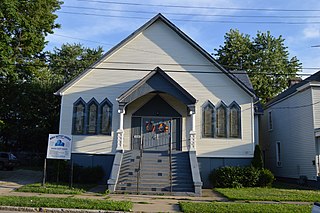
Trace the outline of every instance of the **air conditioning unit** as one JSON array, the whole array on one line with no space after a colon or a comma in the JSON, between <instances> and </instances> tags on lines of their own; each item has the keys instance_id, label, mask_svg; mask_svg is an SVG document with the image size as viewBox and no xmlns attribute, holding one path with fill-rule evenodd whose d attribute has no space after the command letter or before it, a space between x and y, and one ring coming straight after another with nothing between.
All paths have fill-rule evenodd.
<instances>
[{"instance_id":1,"label":"air conditioning unit","mask_svg":"<svg viewBox=\"0 0 320 213\"><path fill-rule=\"evenodd\" d=\"M277 167L281 167L282 166L282 162L281 161L277 161Z\"/></svg>"}]
</instances>

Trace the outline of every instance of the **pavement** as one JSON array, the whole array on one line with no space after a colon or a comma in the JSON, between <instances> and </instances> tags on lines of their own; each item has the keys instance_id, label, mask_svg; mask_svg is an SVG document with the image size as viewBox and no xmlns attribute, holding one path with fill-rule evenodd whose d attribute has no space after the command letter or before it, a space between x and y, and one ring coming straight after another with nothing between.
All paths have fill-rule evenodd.
<instances>
[{"instance_id":1,"label":"pavement","mask_svg":"<svg viewBox=\"0 0 320 213\"><path fill-rule=\"evenodd\" d=\"M71 197L80 198L99 199L103 200L107 199L121 201L131 201L133 204L132 212L180 212L179 202L183 201L190 202L201 202L224 201L228 201L226 198L210 189L203 189L201 197L189 196L179 196L157 195L146 195L124 194L115 194L103 195L97 192L103 192L106 190L105 186L99 186L90 190L86 193L79 195L48 194L16 192L15 189L27 184L41 182L42 173L38 171L20 170L13 171L0 171L0 196L28 196L51 197ZM79 212L111 212L113 211L90 210L68 209L58 209L48 208L42 209L36 208L12 207L0 206L0 212L12 212L16 211L23 212L33 212L37 211L54 212L68 212L72 213ZM310 205L313 203L297 202L281 202L281 203L304 204ZM278 203L280 202L267 201L269 202L259 201L259 203ZM256 201L244 201L247 202L258 202Z\"/></svg>"},{"instance_id":2,"label":"pavement","mask_svg":"<svg viewBox=\"0 0 320 213\"><path fill-rule=\"evenodd\" d=\"M216 201L226 201L226 198L225 198L211 190L203 190L203 197L181 196L151 195L120 194L111 194L102 196L100 192L105 191L105 186L101 186L94 188L87 193L79 195L73 195L71 196L77 198L106 199L122 201L124 200L134 203L132 211L135 212L181 212L178 203L181 201L207 202ZM31 193L17 192L14 190L26 184L41 182L42 172L18 169L13 171L0 171L0 195L5 196L28 196L51 197L70 197L70 195L54 194L47 194ZM1 206L0 210L15 211L39 211L39 209L31 208L5 207ZM63 212L80 212L77 208L77 210L64 209ZM46 208L45 212L54 212L52 209ZM103 212L101 211L92 211L86 210L86 212Z\"/></svg>"}]
</instances>

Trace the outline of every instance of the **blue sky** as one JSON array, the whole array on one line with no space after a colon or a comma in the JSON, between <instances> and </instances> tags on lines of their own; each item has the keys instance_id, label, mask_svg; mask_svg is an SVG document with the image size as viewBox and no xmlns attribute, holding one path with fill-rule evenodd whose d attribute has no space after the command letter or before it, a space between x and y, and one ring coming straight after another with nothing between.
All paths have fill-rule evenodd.
<instances>
[{"instance_id":1,"label":"blue sky","mask_svg":"<svg viewBox=\"0 0 320 213\"><path fill-rule=\"evenodd\" d=\"M181 1L175 0L151 0L147 1L129 0L114 1L102 0L65 0L65 2L57 13L58 17L56 22L61 24L61 28L55 30L55 33L47 37L48 43L46 50L51 50L55 47L59 47L64 43L81 43L85 46L95 48L100 45L106 51L125 38L155 15L160 12L201 46L209 53L215 53L214 49L223 44L225 33L232 29L237 29L241 32L253 36L259 31L263 32L270 31L273 36L277 37L281 35L285 40L285 45L288 46L290 57L297 56L303 66L303 73L314 73L320 69L320 0L310 0L306 1L298 0L289 0L285 1L273 0L188 0ZM225 21L242 22L267 22L265 23L225 23ZM165 7L159 5L173 5L178 7ZM249 10L259 8L271 10ZM301 10L299 11L282 11L284 10ZM282 22L279 24L272 24L272 22ZM291 24L299 22L303 24ZM143 3L149 5L139 5ZM86 14L96 14L94 15L84 15ZM319 47L311 47L318 45ZM182 5L186 7L179 7Z\"/></svg>"}]
</instances>

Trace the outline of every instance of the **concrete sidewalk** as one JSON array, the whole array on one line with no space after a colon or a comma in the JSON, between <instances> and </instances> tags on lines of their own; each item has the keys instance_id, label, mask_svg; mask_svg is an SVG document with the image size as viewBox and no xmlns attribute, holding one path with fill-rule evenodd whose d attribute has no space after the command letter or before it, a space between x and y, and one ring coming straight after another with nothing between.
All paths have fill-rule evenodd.
<instances>
[{"instance_id":1,"label":"concrete sidewalk","mask_svg":"<svg viewBox=\"0 0 320 213\"><path fill-rule=\"evenodd\" d=\"M153 195L145 195L123 194L111 194L103 196L103 195L95 193L87 193L79 195L72 195L72 197L78 198L99 199L103 200L107 199L119 201L131 201L133 204L133 212L181 212L178 203L181 201L204 202L219 201L227 201L227 199L209 189L203 189L203 197L179 196ZM56 194L49 194L29 193L25 193L12 191L6 194L1 194L8 196L27 196L50 197L70 197L70 195Z\"/></svg>"}]
</instances>

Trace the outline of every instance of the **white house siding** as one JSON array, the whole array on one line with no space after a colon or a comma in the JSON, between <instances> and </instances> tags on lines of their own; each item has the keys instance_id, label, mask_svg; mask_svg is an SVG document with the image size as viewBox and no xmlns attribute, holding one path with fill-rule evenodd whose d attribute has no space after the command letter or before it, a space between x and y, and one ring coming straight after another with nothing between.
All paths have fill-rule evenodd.
<instances>
[{"instance_id":1,"label":"white house siding","mask_svg":"<svg viewBox=\"0 0 320 213\"><path fill-rule=\"evenodd\" d=\"M320 128L320 87L312 87L312 97L313 111L314 125L314 129L316 129Z\"/></svg>"},{"instance_id":2,"label":"white house siding","mask_svg":"<svg viewBox=\"0 0 320 213\"><path fill-rule=\"evenodd\" d=\"M117 113L118 105L116 98L145 76L150 71L133 71L132 69L152 70L158 66L162 69L185 89L194 97L198 100L196 107L197 155L205 157L251 157L253 153L253 117L252 98L241 88L228 77L215 67L202 55L197 51L187 42L180 37L171 29L160 21L158 21L121 47L97 66L100 69L94 69L81 79L74 83L74 85L64 92L60 131L69 134L71 133L72 119L72 104L81 96L86 102L94 96L99 102L107 97L113 104L113 118L112 127L114 136L119 126L119 114ZM201 134L202 114L202 106L208 99L216 106L222 101L227 105L235 101L241 106L241 115L242 139L214 139L202 138ZM78 136L74 138L75 143L82 144L74 147L74 152L87 152L84 143L93 144L100 144L103 137L107 153L114 151L115 141L108 137L103 136L91 137L85 137L87 141L83 141L84 137ZM125 138L124 147L129 149L130 143L130 127L131 123L130 114L133 110L129 110L125 116L124 131ZM188 135L191 124L190 117L188 116L183 118L182 124L183 128L183 148L185 150L187 146ZM200 71L211 72L206 74L200 73L189 73L184 71ZM174 100L170 100L169 104L173 104L173 108L180 108L174 102ZM173 70L179 72L168 72L168 70ZM126 68L130 70L116 70Z\"/></svg>"},{"instance_id":3,"label":"white house siding","mask_svg":"<svg viewBox=\"0 0 320 213\"><path fill-rule=\"evenodd\" d=\"M266 166L272 170L277 177L298 178L302 175L306 175L310 181L316 179L316 168L311 161L315 160L315 142L313 122L313 113L311 104L312 102L312 94L310 89L307 89L296 94L266 109L263 119L264 127L263 146L266 156L265 155ZM276 142L280 140L281 148L281 167L277 167L276 156ZM268 114L270 110L272 113L273 129L269 131L268 128Z\"/></svg>"}]
</instances>

